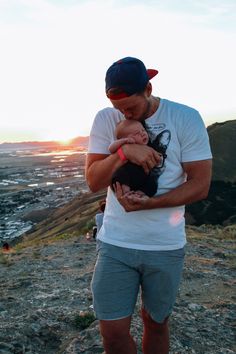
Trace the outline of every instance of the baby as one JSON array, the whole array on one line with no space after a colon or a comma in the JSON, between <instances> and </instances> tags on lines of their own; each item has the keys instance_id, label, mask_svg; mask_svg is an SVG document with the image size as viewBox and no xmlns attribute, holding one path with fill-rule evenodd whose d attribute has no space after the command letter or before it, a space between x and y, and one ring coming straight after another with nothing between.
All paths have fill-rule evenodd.
<instances>
[{"instance_id":1,"label":"baby","mask_svg":"<svg viewBox=\"0 0 236 354\"><path fill-rule=\"evenodd\" d=\"M128 162L116 170L112 177L112 181L111 186L114 191L113 185L118 181L122 186L123 192L127 193L131 191L135 191L142 196L144 194L150 197L156 193L157 189L157 179L155 175L152 175L151 170L148 175L145 173L143 168L140 166L128 161ZM149 137L147 132L143 126L139 121L129 120L125 119L118 123L115 133L117 139L109 147L109 151L114 154L122 145L127 144L138 144L147 145L149 141Z\"/></svg>"}]
</instances>

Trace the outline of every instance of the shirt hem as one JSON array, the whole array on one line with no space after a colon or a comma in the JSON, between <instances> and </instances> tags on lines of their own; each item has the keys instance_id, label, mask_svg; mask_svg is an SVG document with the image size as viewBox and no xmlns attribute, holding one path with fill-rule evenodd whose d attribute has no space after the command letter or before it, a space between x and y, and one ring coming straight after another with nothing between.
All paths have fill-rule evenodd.
<instances>
[{"instance_id":1,"label":"shirt hem","mask_svg":"<svg viewBox=\"0 0 236 354\"><path fill-rule=\"evenodd\" d=\"M175 250L183 248L186 244L187 243L186 239L184 239L180 242L178 244L170 245L143 245L131 243L121 242L116 240L112 240L107 238L102 237L98 235L97 239L103 242L116 246L125 248L141 250L146 251L168 251Z\"/></svg>"}]
</instances>

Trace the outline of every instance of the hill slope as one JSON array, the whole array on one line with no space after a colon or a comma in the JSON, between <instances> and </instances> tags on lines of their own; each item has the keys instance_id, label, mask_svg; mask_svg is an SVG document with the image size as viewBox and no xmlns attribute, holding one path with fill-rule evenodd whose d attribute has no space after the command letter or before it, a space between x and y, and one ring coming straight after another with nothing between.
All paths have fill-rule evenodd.
<instances>
[{"instance_id":1,"label":"hill slope","mask_svg":"<svg viewBox=\"0 0 236 354\"><path fill-rule=\"evenodd\" d=\"M76 234L90 230L94 222L94 216L98 210L99 206L99 200L104 199L106 195L106 191L102 191L97 193L86 193L74 199L64 206L56 210L47 218L43 221L39 223L24 236L28 239L33 239L35 238L40 239L74 232Z\"/></svg>"},{"instance_id":2,"label":"hill slope","mask_svg":"<svg viewBox=\"0 0 236 354\"><path fill-rule=\"evenodd\" d=\"M233 152L236 151L236 120L232 120L221 123L216 123L208 127L208 131L213 157L213 170L212 181L209 193L208 198L204 200L187 206L186 208L187 222L197 225L206 224L214 224L227 225L236 223L236 154Z\"/></svg>"},{"instance_id":3,"label":"hill slope","mask_svg":"<svg viewBox=\"0 0 236 354\"><path fill-rule=\"evenodd\" d=\"M236 120L232 120L221 123L216 123L208 127L208 131L213 157L213 180L215 181L236 182L236 153L235 155L236 147Z\"/></svg>"}]
</instances>

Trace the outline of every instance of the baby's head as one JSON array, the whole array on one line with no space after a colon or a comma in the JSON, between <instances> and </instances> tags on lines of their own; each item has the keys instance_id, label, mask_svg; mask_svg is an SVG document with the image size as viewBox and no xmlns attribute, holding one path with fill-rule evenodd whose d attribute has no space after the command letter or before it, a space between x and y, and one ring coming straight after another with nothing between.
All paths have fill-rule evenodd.
<instances>
[{"instance_id":1,"label":"baby's head","mask_svg":"<svg viewBox=\"0 0 236 354\"><path fill-rule=\"evenodd\" d=\"M117 139L124 138L133 138L135 141L135 143L145 145L148 143L149 139L147 132L143 126L140 121L130 120L125 119L118 123L116 127L116 132L115 130L116 137Z\"/></svg>"}]
</instances>

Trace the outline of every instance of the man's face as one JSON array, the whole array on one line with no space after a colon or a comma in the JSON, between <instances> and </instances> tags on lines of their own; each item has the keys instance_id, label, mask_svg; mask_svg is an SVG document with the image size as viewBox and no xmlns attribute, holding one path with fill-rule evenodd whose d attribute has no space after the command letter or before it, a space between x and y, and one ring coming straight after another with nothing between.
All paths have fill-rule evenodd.
<instances>
[{"instance_id":1,"label":"man's face","mask_svg":"<svg viewBox=\"0 0 236 354\"><path fill-rule=\"evenodd\" d=\"M125 118L129 120L133 120L142 121L147 118L147 116L150 106L149 101L146 95L145 94L139 95L134 94L132 96L118 100L111 100L112 105L113 104L114 108L118 109L120 112L124 114Z\"/></svg>"}]
</instances>

